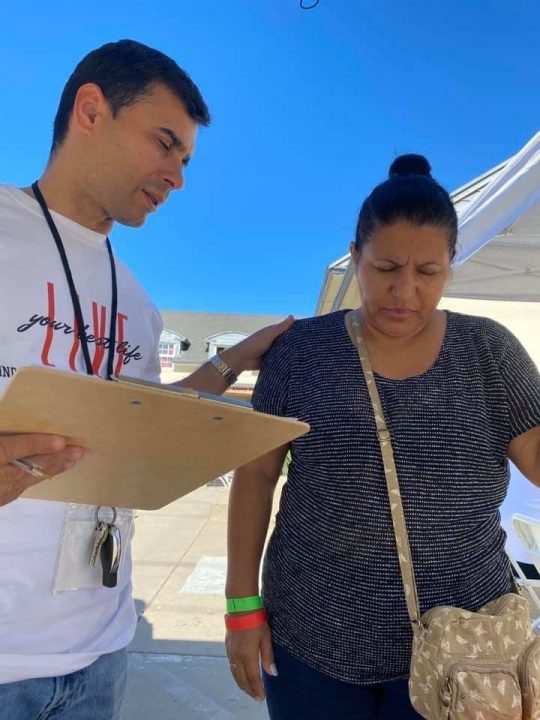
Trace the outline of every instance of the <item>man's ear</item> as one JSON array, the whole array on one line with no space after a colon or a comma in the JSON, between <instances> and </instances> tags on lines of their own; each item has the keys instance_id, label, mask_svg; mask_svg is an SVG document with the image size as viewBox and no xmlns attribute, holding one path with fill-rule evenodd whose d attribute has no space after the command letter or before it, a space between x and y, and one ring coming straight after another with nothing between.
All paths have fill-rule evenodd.
<instances>
[{"instance_id":1,"label":"man's ear","mask_svg":"<svg viewBox=\"0 0 540 720\"><path fill-rule=\"evenodd\" d=\"M110 109L101 89L97 84L91 83L87 83L80 86L77 92L70 121L70 126L78 133L88 136L92 134L96 125L100 118L110 113Z\"/></svg>"}]
</instances>

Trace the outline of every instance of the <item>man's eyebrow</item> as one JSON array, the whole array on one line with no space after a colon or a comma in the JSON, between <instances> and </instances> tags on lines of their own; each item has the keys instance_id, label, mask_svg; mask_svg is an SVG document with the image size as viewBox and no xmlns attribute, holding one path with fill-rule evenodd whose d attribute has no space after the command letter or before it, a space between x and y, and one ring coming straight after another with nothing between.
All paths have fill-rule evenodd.
<instances>
[{"instance_id":1,"label":"man's eyebrow","mask_svg":"<svg viewBox=\"0 0 540 720\"><path fill-rule=\"evenodd\" d=\"M173 145L179 150L183 151L186 149L182 140L178 137L174 131L168 128L162 127L158 127L159 131L169 136L171 140Z\"/></svg>"}]
</instances>

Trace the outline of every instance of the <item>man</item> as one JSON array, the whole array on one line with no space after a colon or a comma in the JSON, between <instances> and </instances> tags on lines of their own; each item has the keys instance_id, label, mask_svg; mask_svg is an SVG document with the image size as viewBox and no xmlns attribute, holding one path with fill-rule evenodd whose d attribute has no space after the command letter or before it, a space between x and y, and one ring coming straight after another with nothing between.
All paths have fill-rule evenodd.
<instances>
[{"instance_id":1,"label":"man","mask_svg":"<svg viewBox=\"0 0 540 720\"><path fill-rule=\"evenodd\" d=\"M208 109L195 84L169 57L138 43L126 40L103 46L84 57L65 86L55 120L51 157L42 177L28 188L0 187L1 306L9 310L0 317L0 364L10 371L2 374L0 389L21 366L39 364L105 377L125 372L131 376L158 381L160 369L157 349L162 326L158 311L126 267L114 259L107 237L115 221L137 228L165 201L171 191L183 188L183 172L193 152L198 126L210 124ZM14 720L45 718L107 719L120 717L126 677L126 647L133 636L136 620L131 594L129 550L119 570L116 587L104 587L82 553L73 550L70 539L96 515L96 508L22 499L18 497L35 479L10 463L28 457L53 475L73 466L82 458L82 448L66 446L65 439L38 434L0 437L0 704L2 716ZM259 359L277 336L291 325L292 318L265 329L198 369L182 384L212 392L223 392L239 371L258 368ZM131 516L121 519L128 530Z\"/></svg>"}]
</instances>

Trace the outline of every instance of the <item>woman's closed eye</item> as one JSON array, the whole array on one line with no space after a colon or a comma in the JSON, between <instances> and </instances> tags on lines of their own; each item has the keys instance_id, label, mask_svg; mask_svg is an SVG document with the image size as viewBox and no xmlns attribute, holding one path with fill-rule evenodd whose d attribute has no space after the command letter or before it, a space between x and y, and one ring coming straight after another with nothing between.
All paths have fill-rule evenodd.
<instances>
[{"instance_id":1,"label":"woman's closed eye","mask_svg":"<svg viewBox=\"0 0 540 720\"><path fill-rule=\"evenodd\" d=\"M417 271L421 274L430 276L438 274L440 272L441 268L440 266L429 264L431 265L419 267Z\"/></svg>"},{"instance_id":2,"label":"woman's closed eye","mask_svg":"<svg viewBox=\"0 0 540 720\"><path fill-rule=\"evenodd\" d=\"M421 267L416 269L416 272L421 275L428 276L432 276L437 274L440 270L440 268L433 266L428 266L426 267ZM397 265L392 266L375 266L375 269L380 272L385 273L393 272L399 270L401 266Z\"/></svg>"}]
</instances>

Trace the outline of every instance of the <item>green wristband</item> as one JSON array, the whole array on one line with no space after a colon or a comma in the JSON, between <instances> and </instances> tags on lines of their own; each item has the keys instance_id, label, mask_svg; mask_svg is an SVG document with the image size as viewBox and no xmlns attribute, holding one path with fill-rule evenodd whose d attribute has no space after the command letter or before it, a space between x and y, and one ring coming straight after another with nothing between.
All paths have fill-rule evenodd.
<instances>
[{"instance_id":1,"label":"green wristband","mask_svg":"<svg viewBox=\"0 0 540 720\"><path fill-rule=\"evenodd\" d=\"M228 613L242 612L262 609L263 605L261 596L257 595L241 598L230 598L226 600L226 609Z\"/></svg>"}]
</instances>

